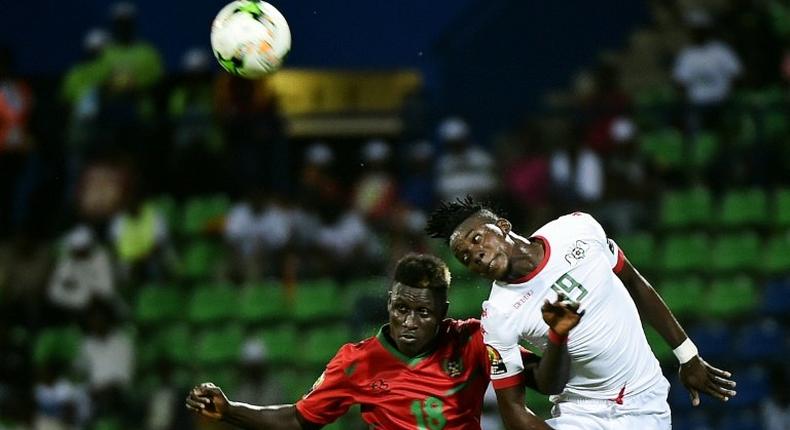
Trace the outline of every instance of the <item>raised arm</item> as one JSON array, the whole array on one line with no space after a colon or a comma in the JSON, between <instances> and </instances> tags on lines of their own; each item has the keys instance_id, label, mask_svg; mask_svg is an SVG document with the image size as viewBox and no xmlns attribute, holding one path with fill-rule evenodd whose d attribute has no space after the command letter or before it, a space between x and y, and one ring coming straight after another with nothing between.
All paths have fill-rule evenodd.
<instances>
[{"instance_id":1,"label":"raised arm","mask_svg":"<svg viewBox=\"0 0 790 430\"><path fill-rule=\"evenodd\" d=\"M737 393L733 390L736 382L729 380L731 373L712 366L700 357L696 348L667 306L655 290L650 284L625 257L621 256L623 263L617 275L625 286L636 305L641 317L657 330L673 350L680 363L680 368L679 372L682 383L690 391L692 404L696 406L700 404L699 391L725 402Z\"/></svg>"},{"instance_id":2,"label":"raised arm","mask_svg":"<svg viewBox=\"0 0 790 430\"><path fill-rule=\"evenodd\" d=\"M266 406L257 406L228 400L220 388L211 383L204 383L192 389L186 400L187 408L206 418L225 422L244 429L253 430L309 430L322 428L307 421L299 414L294 404Z\"/></svg>"}]
</instances>

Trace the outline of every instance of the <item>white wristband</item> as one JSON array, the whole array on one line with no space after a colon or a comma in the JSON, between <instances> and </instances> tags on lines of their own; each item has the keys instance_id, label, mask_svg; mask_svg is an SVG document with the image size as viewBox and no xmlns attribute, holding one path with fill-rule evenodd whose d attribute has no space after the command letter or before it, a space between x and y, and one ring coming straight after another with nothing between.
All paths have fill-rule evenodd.
<instances>
[{"instance_id":1,"label":"white wristband","mask_svg":"<svg viewBox=\"0 0 790 430\"><path fill-rule=\"evenodd\" d=\"M676 356L680 364L684 364L689 361L693 358L698 355L698 350L695 344L690 340L692 339L688 338L677 347L673 351L674 355Z\"/></svg>"}]
</instances>

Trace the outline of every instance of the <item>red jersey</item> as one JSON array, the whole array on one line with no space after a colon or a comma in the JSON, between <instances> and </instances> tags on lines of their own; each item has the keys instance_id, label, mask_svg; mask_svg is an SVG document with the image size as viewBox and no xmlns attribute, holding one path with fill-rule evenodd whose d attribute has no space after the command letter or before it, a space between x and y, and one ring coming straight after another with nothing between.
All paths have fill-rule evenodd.
<instances>
[{"instance_id":1,"label":"red jersey","mask_svg":"<svg viewBox=\"0 0 790 430\"><path fill-rule=\"evenodd\" d=\"M354 404L361 404L362 419L376 429L452 430L457 429L480 429L480 418L484 393L489 383L489 365L479 320L458 321L447 319L440 324L437 342L433 350L420 356L409 358L402 354L390 342L385 334L389 327L385 325L377 335L355 344L345 344L330 362L309 393L296 403L297 410L305 419L316 424L327 424L339 418Z\"/></svg>"}]
</instances>

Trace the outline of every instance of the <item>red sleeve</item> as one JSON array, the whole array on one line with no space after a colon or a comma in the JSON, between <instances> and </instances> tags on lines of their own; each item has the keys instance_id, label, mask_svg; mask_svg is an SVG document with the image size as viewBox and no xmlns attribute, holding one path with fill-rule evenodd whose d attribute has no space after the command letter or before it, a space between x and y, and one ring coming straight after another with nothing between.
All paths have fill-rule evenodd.
<instances>
[{"instance_id":1,"label":"red sleeve","mask_svg":"<svg viewBox=\"0 0 790 430\"><path fill-rule=\"evenodd\" d=\"M328 364L324 372L318 378L309 392L300 400L296 404L297 411L309 422L320 425L325 425L331 423L346 413L355 400L353 390L346 374L347 367L353 364L353 346L349 344L343 346Z\"/></svg>"},{"instance_id":2,"label":"red sleeve","mask_svg":"<svg viewBox=\"0 0 790 430\"><path fill-rule=\"evenodd\" d=\"M619 274L622 270L624 266L625 262L625 258L624 254L621 249L618 248L617 253L618 251L616 264L612 269L615 274Z\"/></svg>"}]
</instances>

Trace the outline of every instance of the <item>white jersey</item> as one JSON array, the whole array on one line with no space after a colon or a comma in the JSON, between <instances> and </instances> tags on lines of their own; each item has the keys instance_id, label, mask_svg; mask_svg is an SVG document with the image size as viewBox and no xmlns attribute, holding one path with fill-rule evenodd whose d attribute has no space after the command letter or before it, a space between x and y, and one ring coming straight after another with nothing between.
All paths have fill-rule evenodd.
<instances>
[{"instance_id":1,"label":"white jersey","mask_svg":"<svg viewBox=\"0 0 790 430\"><path fill-rule=\"evenodd\" d=\"M639 394L664 379L658 363L647 342L635 303L616 274L624 263L624 256L615 243L607 238L601 225L588 214L577 212L559 218L545 225L532 235L533 240L542 240L545 249L544 258L532 273L513 284L494 282L489 299L483 303L482 319L485 342L488 346L492 364L491 377L496 388L512 386L520 377L523 366L518 344L523 339L544 351L548 341L548 327L542 317L541 307L546 299L556 301L559 291L578 303L586 313L568 337L568 349L571 360L570 378L562 394L552 400L579 398L617 400L626 395Z\"/></svg>"}]
</instances>

